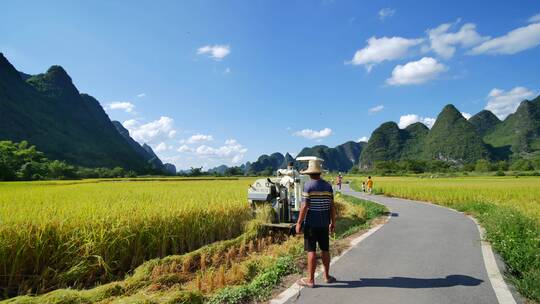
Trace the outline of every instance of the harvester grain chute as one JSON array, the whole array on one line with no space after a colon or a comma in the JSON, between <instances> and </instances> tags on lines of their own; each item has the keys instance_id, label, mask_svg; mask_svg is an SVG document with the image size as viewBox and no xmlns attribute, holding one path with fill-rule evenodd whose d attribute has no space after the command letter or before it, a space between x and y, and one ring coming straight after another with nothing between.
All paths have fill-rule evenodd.
<instances>
[{"instance_id":1,"label":"harvester grain chute","mask_svg":"<svg viewBox=\"0 0 540 304\"><path fill-rule=\"evenodd\" d=\"M286 169L278 169L275 177L258 179L248 188L248 201L254 213L260 212L264 207L269 206L272 208L272 215L271 222L264 224L272 229L287 231L293 235L301 206L303 186L305 182L309 180L309 176L300 173L291 162ZM306 156L295 158L299 162L307 162L311 160L317 160L322 162L323 160L314 156Z\"/></svg>"}]
</instances>

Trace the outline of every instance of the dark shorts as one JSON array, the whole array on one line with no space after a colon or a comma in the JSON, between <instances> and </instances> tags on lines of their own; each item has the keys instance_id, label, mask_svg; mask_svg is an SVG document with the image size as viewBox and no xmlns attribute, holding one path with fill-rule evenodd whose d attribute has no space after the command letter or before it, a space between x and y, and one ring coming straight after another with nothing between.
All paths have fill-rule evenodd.
<instances>
[{"instance_id":1,"label":"dark shorts","mask_svg":"<svg viewBox=\"0 0 540 304\"><path fill-rule=\"evenodd\" d=\"M304 250L310 252L315 252L318 244L321 251L329 251L329 231L328 227L320 227L322 228L314 227L306 227L304 230Z\"/></svg>"}]
</instances>

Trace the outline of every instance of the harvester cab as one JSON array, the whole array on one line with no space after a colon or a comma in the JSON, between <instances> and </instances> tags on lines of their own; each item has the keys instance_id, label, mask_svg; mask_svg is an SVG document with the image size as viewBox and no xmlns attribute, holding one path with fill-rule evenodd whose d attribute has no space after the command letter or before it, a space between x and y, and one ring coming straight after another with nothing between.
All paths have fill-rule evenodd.
<instances>
[{"instance_id":1,"label":"harvester cab","mask_svg":"<svg viewBox=\"0 0 540 304\"><path fill-rule=\"evenodd\" d=\"M288 230L294 233L294 227L298 218L302 200L302 193L305 182L309 180L309 176L300 173L291 161L286 169L278 169L275 177L258 179L248 188L248 201L254 213L260 212L266 206L270 206L272 210L271 223L265 224L268 226ZM296 162L306 163L312 160L317 160L322 162L323 160L314 156L297 157ZM300 168L305 166L300 164Z\"/></svg>"}]
</instances>

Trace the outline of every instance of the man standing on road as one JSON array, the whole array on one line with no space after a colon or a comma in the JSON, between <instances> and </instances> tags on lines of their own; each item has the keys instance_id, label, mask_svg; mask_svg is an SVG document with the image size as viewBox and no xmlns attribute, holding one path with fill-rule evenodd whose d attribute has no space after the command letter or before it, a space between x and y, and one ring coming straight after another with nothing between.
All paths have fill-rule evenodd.
<instances>
[{"instance_id":1,"label":"man standing on road","mask_svg":"<svg viewBox=\"0 0 540 304\"><path fill-rule=\"evenodd\" d=\"M310 160L307 169L301 173L310 175L310 181L305 183L302 195L302 199L303 203L296 226L296 231L299 235L301 231L302 224L304 224L304 248L307 252L308 264L308 277L300 279L297 283L302 286L309 287L314 287L314 275L316 267L316 251L317 243L322 253L322 260L324 268L324 276L325 282L330 283L334 282L335 278L329 275L330 258L329 249L329 233L335 231L336 213L333 198L333 191L332 186L321 178L321 160Z\"/></svg>"}]
</instances>

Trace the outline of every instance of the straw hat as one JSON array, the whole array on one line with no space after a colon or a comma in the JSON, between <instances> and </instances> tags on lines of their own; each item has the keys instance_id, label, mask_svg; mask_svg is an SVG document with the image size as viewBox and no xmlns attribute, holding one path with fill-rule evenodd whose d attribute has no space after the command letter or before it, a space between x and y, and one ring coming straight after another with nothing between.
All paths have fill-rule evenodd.
<instances>
[{"instance_id":1,"label":"straw hat","mask_svg":"<svg viewBox=\"0 0 540 304\"><path fill-rule=\"evenodd\" d=\"M305 170L300 172L300 173L305 174L318 174L322 173L321 162L321 160L309 160L308 164L308 168Z\"/></svg>"}]
</instances>

